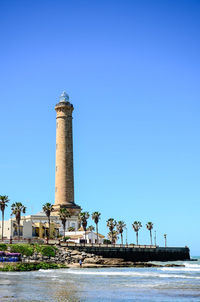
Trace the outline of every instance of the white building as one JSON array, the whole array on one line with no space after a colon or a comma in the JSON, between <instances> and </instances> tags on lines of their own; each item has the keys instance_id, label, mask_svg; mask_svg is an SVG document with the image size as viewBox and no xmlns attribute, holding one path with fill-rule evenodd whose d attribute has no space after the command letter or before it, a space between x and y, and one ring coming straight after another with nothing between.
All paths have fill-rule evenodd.
<instances>
[{"instance_id":1,"label":"white building","mask_svg":"<svg viewBox=\"0 0 200 302\"><path fill-rule=\"evenodd\" d=\"M81 230L82 228L77 231L69 232L65 232L65 237L69 237L71 238L66 241L70 242L81 243L97 243L97 242L101 244L103 243L105 236L101 235L103 234L98 234L98 240L97 237L97 233L96 233L92 231L87 230L85 234L85 231ZM86 242L85 241L86 238Z\"/></svg>"},{"instance_id":2,"label":"white building","mask_svg":"<svg viewBox=\"0 0 200 302\"><path fill-rule=\"evenodd\" d=\"M20 223L20 237L24 239L39 238L46 238L49 231L49 226L47 217L44 212L40 212L34 215L22 216ZM4 239L8 239L18 237L18 230L16 221L14 217L13 217L8 220L4 222ZM51 223L50 228L50 237L56 237L59 235L63 235L63 227L61 222L58 216L51 216L50 219ZM67 218L66 225L66 230L72 228L76 231L79 227L79 222L77 216L72 216ZM0 224L0 233L1 235L2 222Z\"/></svg>"}]
</instances>

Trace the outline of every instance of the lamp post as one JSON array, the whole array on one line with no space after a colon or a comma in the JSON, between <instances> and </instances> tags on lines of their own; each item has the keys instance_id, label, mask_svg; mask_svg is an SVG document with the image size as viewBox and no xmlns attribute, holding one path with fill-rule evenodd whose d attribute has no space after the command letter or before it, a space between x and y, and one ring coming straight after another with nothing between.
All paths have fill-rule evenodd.
<instances>
[{"instance_id":1,"label":"lamp post","mask_svg":"<svg viewBox=\"0 0 200 302\"><path fill-rule=\"evenodd\" d=\"M165 243L165 247L167 247L167 234L164 234Z\"/></svg>"},{"instance_id":2,"label":"lamp post","mask_svg":"<svg viewBox=\"0 0 200 302\"><path fill-rule=\"evenodd\" d=\"M128 245L127 236L127 227L125 227L126 233L126 245Z\"/></svg>"}]
</instances>

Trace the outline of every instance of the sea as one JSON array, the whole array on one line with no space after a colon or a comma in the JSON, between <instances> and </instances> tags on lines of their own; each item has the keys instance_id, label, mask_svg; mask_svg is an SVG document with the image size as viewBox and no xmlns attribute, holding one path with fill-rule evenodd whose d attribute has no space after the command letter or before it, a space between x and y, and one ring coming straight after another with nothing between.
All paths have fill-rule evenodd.
<instances>
[{"instance_id":1,"label":"sea","mask_svg":"<svg viewBox=\"0 0 200 302\"><path fill-rule=\"evenodd\" d=\"M0 272L0 301L3 302L11 301L16 302L43 302L47 301L56 302L115 302L127 301L170 302L188 301L187 302L200 301L200 259L198 256L198 261L172 262L175 264L184 264L186 267L169 267L147 268L75 268L52 270L43 270L28 272Z\"/></svg>"}]
</instances>

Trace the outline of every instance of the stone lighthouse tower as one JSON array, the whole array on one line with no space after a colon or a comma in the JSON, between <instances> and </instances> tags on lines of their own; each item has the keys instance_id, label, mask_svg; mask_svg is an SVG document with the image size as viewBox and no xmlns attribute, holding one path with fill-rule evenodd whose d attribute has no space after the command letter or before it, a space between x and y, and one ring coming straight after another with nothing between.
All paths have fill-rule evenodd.
<instances>
[{"instance_id":1,"label":"stone lighthouse tower","mask_svg":"<svg viewBox=\"0 0 200 302\"><path fill-rule=\"evenodd\" d=\"M54 208L55 212L59 211L60 207L64 207L68 208L70 212L74 215L78 215L80 211L80 207L74 203L74 183L73 160L73 145L72 122L72 114L74 107L69 101L69 96L64 92L60 95L60 100L58 104L56 104L55 109L57 114L56 119L56 160L55 183L55 203Z\"/></svg>"}]
</instances>

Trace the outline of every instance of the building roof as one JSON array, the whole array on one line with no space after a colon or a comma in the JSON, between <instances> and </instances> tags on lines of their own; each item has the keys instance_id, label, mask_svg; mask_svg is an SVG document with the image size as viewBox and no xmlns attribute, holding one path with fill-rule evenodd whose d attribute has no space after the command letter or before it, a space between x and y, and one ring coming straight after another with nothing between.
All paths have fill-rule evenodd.
<instances>
[{"instance_id":1,"label":"building roof","mask_svg":"<svg viewBox=\"0 0 200 302\"><path fill-rule=\"evenodd\" d=\"M82 236L77 238L81 238L85 236L85 231L80 231L80 229L77 231L71 231L71 232L69 231L65 232L66 237L67 236L71 236L69 237L72 238L72 236ZM97 233L92 231L88 231L90 230L86 231L86 234L88 234L92 233L96 235L97 237ZM99 238L105 238L105 236L99 233L98 234Z\"/></svg>"},{"instance_id":2,"label":"building roof","mask_svg":"<svg viewBox=\"0 0 200 302\"><path fill-rule=\"evenodd\" d=\"M68 236L71 238L68 240L73 239L77 239L85 237L82 235L84 234L79 234L81 235L72 235Z\"/></svg>"}]
</instances>

